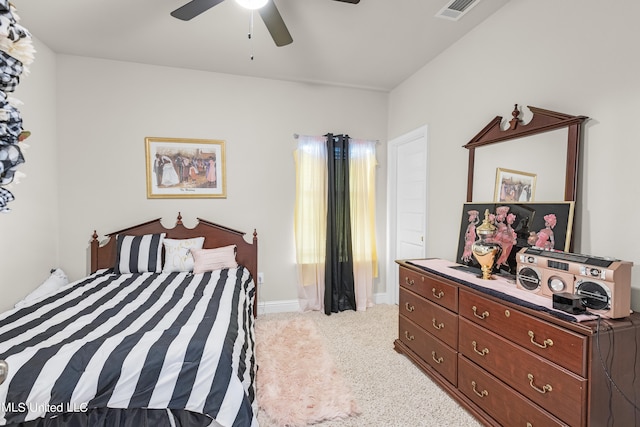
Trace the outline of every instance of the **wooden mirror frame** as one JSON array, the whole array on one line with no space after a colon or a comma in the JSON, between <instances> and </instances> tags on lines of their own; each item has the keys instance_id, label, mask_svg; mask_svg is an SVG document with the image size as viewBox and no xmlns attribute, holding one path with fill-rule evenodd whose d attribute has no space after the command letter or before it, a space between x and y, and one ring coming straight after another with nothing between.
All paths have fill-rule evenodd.
<instances>
[{"instance_id":1,"label":"wooden mirror frame","mask_svg":"<svg viewBox=\"0 0 640 427\"><path fill-rule=\"evenodd\" d=\"M519 117L520 112L516 103L512 114L513 118L509 122L509 128L505 130L501 129L502 116L497 116L482 129L470 142L463 146L469 150L467 190L466 202L472 202L475 161L475 149L487 145L537 134L566 127L568 128L565 187L565 201L575 201L577 195L579 152L582 123L589 118L585 116L575 116L542 109L536 107L526 106L533 114L532 119L525 125Z\"/></svg>"}]
</instances>

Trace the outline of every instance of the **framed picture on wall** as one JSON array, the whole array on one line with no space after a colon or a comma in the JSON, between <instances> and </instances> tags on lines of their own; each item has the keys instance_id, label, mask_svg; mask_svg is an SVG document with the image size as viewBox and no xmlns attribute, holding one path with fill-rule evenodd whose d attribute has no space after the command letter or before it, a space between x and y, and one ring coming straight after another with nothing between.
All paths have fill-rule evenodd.
<instances>
[{"instance_id":1,"label":"framed picture on wall","mask_svg":"<svg viewBox=\"0 0 640 427\"><path fill-rule=\"evenodd\" d=\"M166 138L146 137L145 141L146 151L146 164L147 198L226 198L226 178L225 141L218 140Z\"/></svg>"},{"instance_id":2,"label":"framed picture on wall","mask_svg":"<svg viewBox=\"0 0 640 427\"><path fill-rule=\"evenodd\" d=\"M531 173L502 168L497 168L496 173L495 194L494 201L499 202L530 202L534 201L535 188L536 184L536 175Z\"/></svg>"}]
</instances>

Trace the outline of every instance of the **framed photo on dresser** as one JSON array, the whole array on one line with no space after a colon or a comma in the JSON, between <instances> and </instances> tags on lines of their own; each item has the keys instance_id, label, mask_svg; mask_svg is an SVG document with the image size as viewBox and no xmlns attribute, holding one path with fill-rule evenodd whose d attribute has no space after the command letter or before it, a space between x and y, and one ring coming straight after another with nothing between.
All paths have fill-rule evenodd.
<instances>
[{"instance_id":1,"label":"framed photo on dresser","mask_svg":"<svg viewBox=\"0 0 640 427\"><path fill-rule=\"evenodd\" d=\"M462 210L456 262L472 267L480 267L471 252L471 246L478 238L475 230L484 220L487 210L489 220L497 229L492 241L499 243L502 248L502 252L495 264L496 268L510 274L515 274L516 268L515 254L524 247L539 247L550 250L570 251L574 211L574 202L570 201L564 202L534 203L501 203L497 202L479 203L464 203Z\"/></svg>"},{"instance_id":2,"label":"framed photo on dresser","mask_svg":"<svg viewBox=\"0 0 640 427\"><path fill-rule=\"evenodd\" d=\"M219 140L165 138L145 137L147 198L226 198L226 176L225 141Z\"/></svg>"}]
</instances>

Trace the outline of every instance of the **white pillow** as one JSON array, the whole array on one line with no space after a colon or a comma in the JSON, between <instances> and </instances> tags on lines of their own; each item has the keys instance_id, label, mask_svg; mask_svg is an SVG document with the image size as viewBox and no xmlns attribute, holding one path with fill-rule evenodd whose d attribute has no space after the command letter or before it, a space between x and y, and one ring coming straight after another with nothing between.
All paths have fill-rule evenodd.
<instances>
[{"instance_id":1,"label":"white pillow","mask_svg":"<svg viewBox=\"0 0 640 427\"><path fill-rule=\"evenodd\" d=\"M201 249L204 243L205 237L196 237L198 238L182 239L171 239L165 238L163 241L165 251L164 260L163 273L178 272L188 272L193 270L194 266L194 260L190 250L195 249Z\"/></svg>"},{"instance_id":2,"label":"white pillow","mask_svg":"<svg viewBox=\"0 0 640 427\"><path fill-rule=\"evenodd\" d=\"M210 249L193 249L192 252L195 262L193 272L196 273L201 273L228 268L236 268L238 265L236 261L236 244L223 247Z\"/></svg>"},{"instance_id":3,"label":"white pillow","mask_svg":"<svg viewBox=\"0 0 640 427\"><path fill-rule=\"evenodd\" d=\"M38 299L46 295L51 294L69 283L68 279L64 271L58 268L52 271L50 275L40 286L30 293L22 300L15 305L15 308L19 308L34 300Z\"/></svg>"}]
</instances>

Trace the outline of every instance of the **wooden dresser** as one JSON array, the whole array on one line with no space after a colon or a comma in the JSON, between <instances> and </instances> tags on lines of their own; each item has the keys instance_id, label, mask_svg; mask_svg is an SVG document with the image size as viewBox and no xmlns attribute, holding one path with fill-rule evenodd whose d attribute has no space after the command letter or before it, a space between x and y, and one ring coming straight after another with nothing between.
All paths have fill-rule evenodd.
<instances>
[{"instance_id":1,"label":"wooden dresser","mask_svg":"<svg viewBox=\"0 0 640 427\"><path fill-rule=\"evenodd\" d=\"M452 279L437 271L428 271L405 261L396 261L399 265L399 337L395 342L395 349L409 358L464 407L485 425L515 427L582 426L595 427L614 426L618 427L640 426L640 414L627 399L640 406L640 315L636 313L624 319L580 322L573 322L493 296ZM614 381L615 387L608 379L609 374Z\"/></svg>"}]
</instances>

